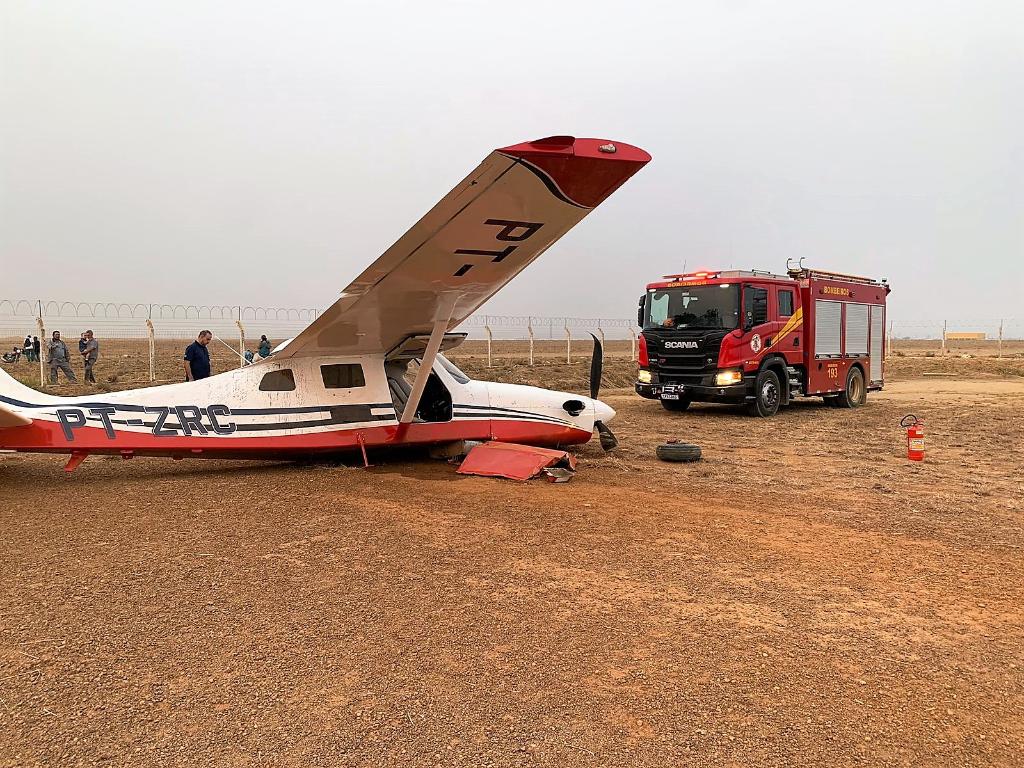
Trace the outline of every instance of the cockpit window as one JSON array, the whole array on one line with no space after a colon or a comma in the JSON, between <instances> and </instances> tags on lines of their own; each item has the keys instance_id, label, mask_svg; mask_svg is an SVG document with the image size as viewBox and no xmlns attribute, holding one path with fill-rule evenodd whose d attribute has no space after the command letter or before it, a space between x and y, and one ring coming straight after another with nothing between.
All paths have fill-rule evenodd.
<instances>
[{"instance_id":1,"label":"cockpit window","mask_svg":"<svg viewBox=\"0 0 1024 768\"><path fill-rule=\"evenodd\" d=\"M438 354L436 358L444 368L458 383L463 384L470 383L471 379L453 363L441 354Z\"/></svg>"}]
</instances>

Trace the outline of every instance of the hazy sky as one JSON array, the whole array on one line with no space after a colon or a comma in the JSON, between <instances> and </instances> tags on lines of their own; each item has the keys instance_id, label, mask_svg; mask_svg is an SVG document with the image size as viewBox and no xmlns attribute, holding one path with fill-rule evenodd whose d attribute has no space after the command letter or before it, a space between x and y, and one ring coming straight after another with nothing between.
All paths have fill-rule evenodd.
<instances>
[{"instance_id":1,"label":"hazy sky","mask_svg":"<svg viewBox=\"0 0 1024 768\"><path fill-rule=\"evenodd\" d=\"M682 266L783 268L787 257L805 256L812 265L890 278L895 319L1024 317L1024 8L1018 2L529 2L74 2L0 2L0 296L323 307L494 147L560 133L628 141L649 150L654 161L486 306L491 313L630 317L645 283Z\"/></svg>"}]
</instances>

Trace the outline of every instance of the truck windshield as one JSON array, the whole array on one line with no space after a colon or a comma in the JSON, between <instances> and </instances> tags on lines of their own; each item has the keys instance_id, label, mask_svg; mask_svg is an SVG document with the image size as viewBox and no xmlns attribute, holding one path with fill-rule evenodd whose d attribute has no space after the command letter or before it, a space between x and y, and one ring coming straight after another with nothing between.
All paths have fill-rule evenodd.
<instances>
[{"instance_id":1,"label":"truck windshield","mask_svg":"<svg viewBox=\"0 0 1024 768\"><path fill-rule=\"evenodd\" d=\"M738 284L717 284L691 287L658 289L648 291L645 302L644 328L670 327L700 329L735 329L739 324L739 295Z\"/></svg>"}]
</instances>

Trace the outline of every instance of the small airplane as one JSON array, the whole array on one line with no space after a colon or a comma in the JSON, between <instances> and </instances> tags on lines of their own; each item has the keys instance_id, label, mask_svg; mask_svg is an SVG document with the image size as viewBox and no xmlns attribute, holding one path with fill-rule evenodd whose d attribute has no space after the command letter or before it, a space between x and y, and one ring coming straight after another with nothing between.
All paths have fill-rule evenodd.
<instances>
[{"instance_id":1,"label":"small airplane","mask_svg":"<svg viewBox=\"0 0 1024 768\"><path fill-rule=\"evenodd\" d=\"M608 425L616 414L598 398L602 359L596 337L589 398L535 387L472 380L442 354L466 338L453 329L652 159L639 147L603 140L556 136L495 150L349 286L329 309L268 359L202 380L81 397L60 397L39 393L0 372L0 451L70 453L65 470L71 472L91 454L170 457L277 458L359 451L367 464L366 449L493 440L543 446L587 443L596 428L606 449L616 444Z\"/></svg>"}]
</instances>

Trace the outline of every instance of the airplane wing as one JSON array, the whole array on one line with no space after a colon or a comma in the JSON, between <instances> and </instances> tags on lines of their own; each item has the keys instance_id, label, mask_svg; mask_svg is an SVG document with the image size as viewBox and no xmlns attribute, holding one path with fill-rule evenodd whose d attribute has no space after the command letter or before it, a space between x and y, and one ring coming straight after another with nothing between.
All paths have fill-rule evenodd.
<instances>
[{"instance_id":1,"label":"airplane wing","mask_svg":"<svg viewBox=\"0 0 1024 768\"><path fill-rule=\"evenodd\" d=\"M411 336L429 335L439 325L451 331L650 160L650 154L623 143L560 136L497 149L343 291L341 298L275 356L279 358L332 354L361 354L389 352Z\"/></svg>"}]
</instances>

